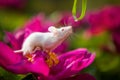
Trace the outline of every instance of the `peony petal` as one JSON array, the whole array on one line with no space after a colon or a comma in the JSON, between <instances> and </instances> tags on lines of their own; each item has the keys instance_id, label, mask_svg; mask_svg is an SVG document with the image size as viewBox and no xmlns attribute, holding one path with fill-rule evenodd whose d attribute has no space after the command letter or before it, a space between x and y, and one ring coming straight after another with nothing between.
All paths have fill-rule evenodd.
<instances>
[{"instance_id":1,"label":"peony petal","mask_svg":"<svg viewBox=\"0 0 120 80\"><path fill-rule=\"evenodd\" d=\"M7 37L11 44L13 48L13 49L18 50L16 49L20 49L20 45L18 40L14 37L15 36L10 33L11 32L6 32Z\"/></svg>"},{"instance_id":2,"label":"peony petal","mask_svg":"<svg viewBox=\"0 0 120 80\"><path fill-rule=\"evenodd\" d=\"M7 68L10 69L8 70L17 74L23 74L32 73L38 75L38 76L43 75L47 77L49 73L49 68L47 64L46 63L43 58L40 57L36 58L34 62L30 62L26 60L22 60L22 61L16 64L10 65L9 64Z\"/></svg>"},{"instance_id":3,"label":"peony petal","mask_svg":"<svg viewBox=\"0 0 120 80\"><path fill-rule=\"evenodd\" d=\"M88 54L85 56L89 55L89 57L87 57L88 61L85 65L84 68L87 67L94 61L96 54L95 53L89 54L91 53ZM85 59L87 58L83 59L83 61L87 60Z\"/></svg>"},{"instance_id":4,"label":"peony petal","mask_svg":"<svg viewBox=\"0 0 120 80\"><path fill-rule=\"evenodd\" d=\"M15 37L18 42L19 40L19 45L21 49L25 36L24 38L25 34L25 30L23 29L19 29L21 30L17 30L14 34Z\"/></svg>"},{"instance_id":5,"label":"peony petal","mask_svg":"<svg viewBox=\"0 0 120 80\"><path fill-rule=\"evenodd\" d=\"M87 53L87 49L77 49L77 50L69 51L70 52L64 53L63 54L59 56L59 60L61 61L59 63L58 65L52 68L53 70L51 70L52 72L54 74L54 73L56 74L59 73L59 71L62 71L64 68L64 64L68 62L71 63L69 62L71 60L80 58L79 59L82 59L84 57L83 55L86 53ZM68 60L69 60L69 61ZM55 71L54 71L55 70Z\"/></svg>"},{"instance_id":6,"label":"peony petal","mask_svg":"<svg viewBox=\"0 0 120 80\"><path fill-rule=\"evenodd\" d=\"M64 12L66 13L62 13L62 16L60 21L59 22L60 24L65 25L70 25L74 27L80 27L81 23L81 21L74 21L74 19L71 13L69 12Z\"/></svg>"},{"instance_id":7,"label":"peony petal","mask_svg":"<svg viewBox=\"0 0 120 80\"><path fill-rule=\"evenodd\" d=\"M89 54L87 51L87 49L79 49L71 51L67 53L66 53L59 57L60 62L59 63L57 66L53 67L51 71L53 71L51 73L52 75L56 75L57 78L69 77L70 76L77 73L81 70L86 67L92 63L95 57L95 54Z\"/></svg>"},{"instance_id":8,"label":"peony petal","mask_svg":"<svg viewBox=\"0 0 120 80\"><path fill-rule=\"evenodd\" d=\"M26 37L33 32L38 32L42 31L42 24L43 16L39 16L41 15L33 17L30 21L27 22L25 26L25 37Z\"/></svg>"},{"instance_id":9,"label":"peony petal","mask_svg":"<svg viewBox=\"0 0 120 80\"><path fill-rule=\"evenodd\" d=\"M42 32L47 31L48 27L52 25L53 23L50 21L45 20L44 15L42 14L40 14L34 17L29 21L27 23L24 27L25 27L25 37L27 37L30 33L35 32Z\"/></svg>"},{"instance_id":10,"label":"peony petal","mask_svg":"<svg viewBox=\"0 0 120 80\"><path fill-rule=\"evenodd\" d=\"M54 51L56 54L60 54L66 52L69 44L67 42L63 42L62 44L57 47Z\"/></svg>"},{"instance_id":11,"label":"peony petal","mask_svg":"<svg viewBox=\"0 0 120 80\"><path fill-rule=\"evenodd\" d=\"M5 44L1 42L0 43L0 50L1 48L0 53L0 65L5 67L10 64L14 64L19 62L21 58L19 55L14 53L11 48L10 48Z\"/></svg>"},{"instance_id":12,"label":"peony petal","mask_svg":"<svg viewBox=\"0 0 120 80\"><path fill-rule=\"evenodd\" d=\"M45 15L41 14L39 15L38 15L29 20L24 27L27 28L28 28L33 31L41 31L42 30L41 26L42 28L42 21L44 20L44 16Z\"/></svg>"}]
</instances>

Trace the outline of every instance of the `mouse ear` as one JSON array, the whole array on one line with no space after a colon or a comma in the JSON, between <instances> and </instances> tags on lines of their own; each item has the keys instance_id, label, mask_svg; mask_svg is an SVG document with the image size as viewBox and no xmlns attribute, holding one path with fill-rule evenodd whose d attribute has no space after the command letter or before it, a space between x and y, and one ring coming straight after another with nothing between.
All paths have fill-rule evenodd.
<instances>
[{"instance_id":1,"label":"mouse ear","mask_svg":"<svg viewBox=\"0 0 120 80\"><path fill-rule=\"evenodd\" d=\"M54 26L50 26L48 29L48 31L52 32L56 32L56 28Z\"/></svg>"}]
</instances>

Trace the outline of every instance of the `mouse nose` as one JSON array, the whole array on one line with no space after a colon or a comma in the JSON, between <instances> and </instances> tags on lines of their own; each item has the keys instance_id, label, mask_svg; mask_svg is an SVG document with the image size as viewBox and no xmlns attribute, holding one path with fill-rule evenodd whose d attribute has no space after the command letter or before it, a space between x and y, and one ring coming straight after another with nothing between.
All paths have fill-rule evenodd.
<instances>
[{"instance_id":1,"label":"mouse nose","mask_svg":"<svg viewBox=\"0 0 120 80\"><path fill-rule=\"evenodd\" d=\"M72 26L67 26L67 29L70 30L72 29Z\"/></svg>"},{"instance_id":2,"label":"mouse nose","mask_svg":"<svg viewBox=\"0 0 120 80\"><path fill-rule=\"evenodd\" d=\"M72 26L68 26L68 29L71 34L72 32Z\"/></svg>"}]
</instances>

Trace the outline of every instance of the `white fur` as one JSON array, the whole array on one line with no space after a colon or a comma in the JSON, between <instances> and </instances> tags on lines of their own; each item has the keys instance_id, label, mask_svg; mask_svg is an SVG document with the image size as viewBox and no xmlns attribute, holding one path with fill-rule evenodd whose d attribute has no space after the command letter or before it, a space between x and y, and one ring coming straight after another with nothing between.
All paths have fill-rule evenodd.
<instances>
[{"instance_id":1,"label":"white fur","mask_svg":"<svg viewBox=\"0 0 120 80\"><path fill-rule=\"evenodd\" d=\"M22 46L22 49L21 50L13 51L16 53L23 52L23 55L25 55L29 53L30 54L34 53L36 50L40 49L44 51L49 50L47 51L52 51L53 50L61 44L72 32L72 28L73 27L69 26L58 28L54 28L56 27L52 26L48 28L48 31L50 32L43 32L45 33L41 32L35 32L29 35L24 42Z\"/></svg>"}]
</instances>

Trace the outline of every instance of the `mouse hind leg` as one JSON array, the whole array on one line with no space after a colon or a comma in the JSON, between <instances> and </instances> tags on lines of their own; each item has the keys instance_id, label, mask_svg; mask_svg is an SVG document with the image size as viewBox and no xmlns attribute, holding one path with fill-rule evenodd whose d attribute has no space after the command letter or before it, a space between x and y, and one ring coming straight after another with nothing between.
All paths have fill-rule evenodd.
<instances>
[{"instance_id":1,"label":"mouse hind leg","mask_svg":"<svg viewBox=\"0 0 120 80\"><path fill-rule=\"evenodd\" d=\"M32 51L32 53L34 53L38 50L42 50L42 48L37 46L35 46Z\"/></svg>"}]
</instances>

